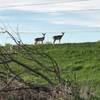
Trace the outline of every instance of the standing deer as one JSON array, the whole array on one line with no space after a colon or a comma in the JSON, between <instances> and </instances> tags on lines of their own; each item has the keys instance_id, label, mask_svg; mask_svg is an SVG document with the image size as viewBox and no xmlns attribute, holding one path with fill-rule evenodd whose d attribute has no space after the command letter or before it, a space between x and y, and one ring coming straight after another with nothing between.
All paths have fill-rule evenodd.
<instances>
[{"instance_id":1,"label":"standing deer","mask_svg":"<svg viewBox=\"0 0 100 100\"><path fill-rule=\"evenodd\" d=\"M42 33L43 37L37 38L35 38L35 43L36 45L39 41L40 43L41 41L42 45L45 38L46 33Z\"/></svg>"},{"instance_id":2,"label":"standing deer","mask_svg":"<svg viewBox=\"0 0 100 100\"><path fill-rule=\"evenodd\" d=\"M53 41L54 39L53 44L55 44L56 40L59 40L59 44L65 32L62 32L62 35L53 36Z\"/></svg>"}]
</instances>

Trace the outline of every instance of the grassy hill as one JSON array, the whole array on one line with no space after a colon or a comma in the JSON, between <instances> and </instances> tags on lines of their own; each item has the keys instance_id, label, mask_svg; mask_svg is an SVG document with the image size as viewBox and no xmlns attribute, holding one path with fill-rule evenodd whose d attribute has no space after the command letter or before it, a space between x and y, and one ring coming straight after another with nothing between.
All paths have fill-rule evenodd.
<instances>
[{"instance_id":1,"label":"grassy hill","mask_svg":"<svg viewBox=\"0 0 100 100\"><path fill-rule=\"evenodd\" d=\"M96 93L100 94L100 42L97 42L93 43L71 43L65 44L49 45L51 44L40 46L42 45L37 46L37 48L41 49L41 50L46 52L50 54L58 63L61 68L62 73L62 77L66 79L68 78L73 79L77 78L76 79L77 82L78 80L79 84L81 84L89 86L94 90L92 91L98 92Z\"/></svg>"},{"instance_id":2,"label":"grassy hill","mask_svg":"<svg viewBox=\"0 0 100 100\"><path fill-rule=\"evenodd\" d=\"M91 43L75 43L59 44L54 45L50 44L40 45L32 46L34 45L29 45L32 49L37 48L39 50L47 53L56 60L59 65L61 69L62 77L63 78L67 80L68 79L74 80L78 82L80 84L88 86L94 91L98 94L100 95L100 42L95 42ZM15 67L14 68L14 70L20 71L19 66L16 66L16 70ZM28 78L32 78L26 74L26 75L24 74L23 76L28 79ZM18 56L18 59L24 59L20 56ZM14 67L15 65L13 64ZM26 64L26 61L25 62Z\"/></svg>"}]
</instances>

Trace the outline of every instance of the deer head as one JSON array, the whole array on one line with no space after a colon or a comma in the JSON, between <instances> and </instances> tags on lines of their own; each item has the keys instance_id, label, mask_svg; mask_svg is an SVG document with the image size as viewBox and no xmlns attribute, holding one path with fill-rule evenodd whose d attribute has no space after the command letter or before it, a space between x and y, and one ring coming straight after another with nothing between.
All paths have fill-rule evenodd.
<instances>
[{"instance_id":1,"label":"deer head","mask_svg":"<svg viewBox=\"0 0 100 100\"><path fill-rule=\"evenodd\" d=\"M62 32L62 35L66 34L64 33L66 32Z\"/></svg>"},{"instance_id":2,"label":"deer head","mask_svg":"<svg viewBox=\"0 0 100 100\"><path fill-rule=\"evenodd\" d=\"M43 37L45 37L46 33L42 33Z\"/></svg>"}]
</instances>

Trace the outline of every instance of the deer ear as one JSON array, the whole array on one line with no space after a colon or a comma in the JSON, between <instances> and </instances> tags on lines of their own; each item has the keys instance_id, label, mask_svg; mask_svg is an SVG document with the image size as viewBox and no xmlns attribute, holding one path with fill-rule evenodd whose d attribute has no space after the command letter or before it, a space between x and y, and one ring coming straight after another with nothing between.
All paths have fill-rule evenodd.
<instances>
[{"instance_id":1,"label":"deer ear","mask_svg":"<svg viewBox=\"0 0 100 100\"><path fill-rule=\"evenodd\" d=\"M46 35L46 33L42 33L42 35Z\"/></svg>"},{"instance_id":2,"label":"deer ear","mask_svg":"<svg viewBox=\"0 0 100 100\"><path fill-rule=\"evenodd\" d=\"M62 32L62 34L65 34L65 32Z\"/></svg>"}]
</instances>

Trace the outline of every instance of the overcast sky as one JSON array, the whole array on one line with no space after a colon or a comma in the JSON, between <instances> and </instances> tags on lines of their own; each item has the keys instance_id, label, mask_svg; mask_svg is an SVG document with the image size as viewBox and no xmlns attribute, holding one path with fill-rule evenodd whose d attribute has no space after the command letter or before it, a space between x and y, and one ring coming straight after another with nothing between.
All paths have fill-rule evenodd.
<instances>
[{"instance_id":1,"label":"overcast sky","mask_svg":"<svg viewBox=\"0 0 100 100\"><path fill-rule=\"evenodd\" d=\"M58 34L63 31L66 32L66 33L63 39L62 38L62 42L80 42L95 41L100 40L100 0L0 0L0 26L4 26L4 25L11 31L9 27L9 26L16 30L17 23L19 26L19 31L21 34L22 40L26 43L31 43L33 42L35 37L42 37L41 32L47 32L46 39L45 41L51 41L52 43L52 36ZM0 42L3 43L12 42L7 36L6 34L4 35L1 34L0 37Z\"/></svg>"}]
</instances>

